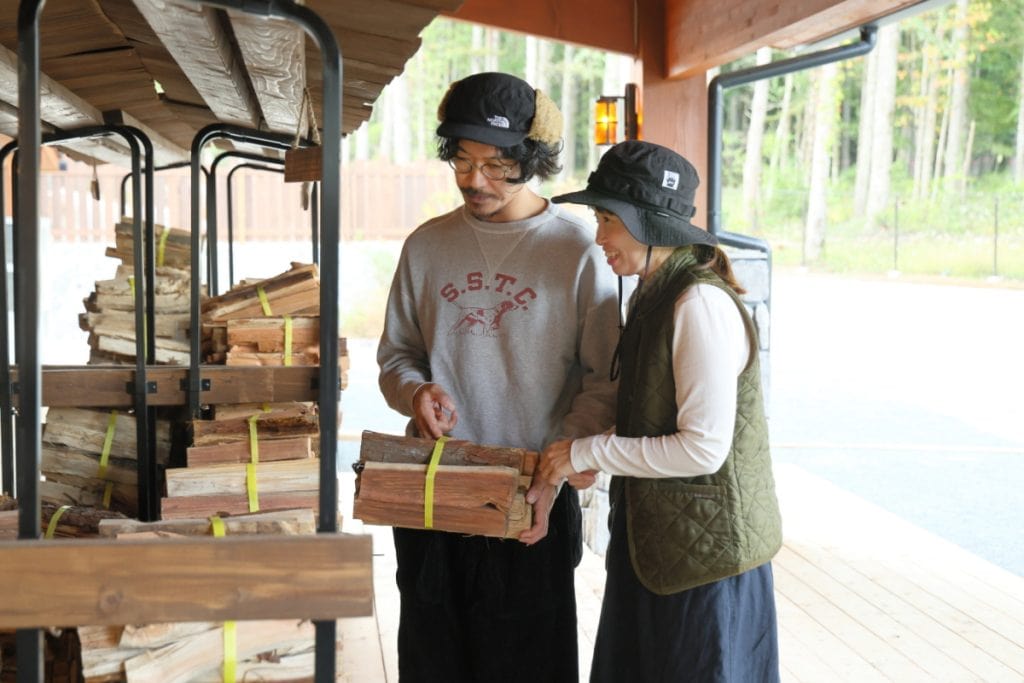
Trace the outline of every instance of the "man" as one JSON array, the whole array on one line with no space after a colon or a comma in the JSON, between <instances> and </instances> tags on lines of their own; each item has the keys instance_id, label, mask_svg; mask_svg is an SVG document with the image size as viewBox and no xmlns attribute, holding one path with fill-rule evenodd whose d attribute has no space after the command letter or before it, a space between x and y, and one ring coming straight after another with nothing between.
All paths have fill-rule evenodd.
<instances>
[{"instance_id":1,"label":"man","mask_svg":"<svg viewBox=\"0 0 1024 683\"><path fill-rule=\"evenodd\" d=\"M544 179L557 172L562 130L561 113L548 97L514 76L484 72L453 83L439 108L439 157L450 163L465 206L424 223L406 239L391 289L378 357L381 390L391 408L411 417L408 433L430 438L446 435L479 443L539 450L557 438L598 433L612 426L615 389L608 376L619 316L615 285L593 241L593 230L535 193L527 184L534 177ZM396 528L394 532L401 603L398 648L401 681L435 681L445 683L519 681L563 683L579 679L573 571L580 558L580 514L576 490L536 484L530 494L535 523L518 541Z\"/></svg>"}]
</instances>

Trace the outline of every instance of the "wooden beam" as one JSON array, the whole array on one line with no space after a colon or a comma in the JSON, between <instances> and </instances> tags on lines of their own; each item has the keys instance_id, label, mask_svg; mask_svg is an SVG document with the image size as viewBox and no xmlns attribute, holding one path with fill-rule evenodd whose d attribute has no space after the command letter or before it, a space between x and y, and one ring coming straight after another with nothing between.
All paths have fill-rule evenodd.
<instances>
[{"instance_id":1,"label":"wooden beam","mask_svg":"<svg viewBox=\"0 0 1024 683\"><path fill-rule=\"evenodd\" d=\"M634 2L604 2L596 4L590 0L548 0L541 2L508 3L489 0L466 0L456 10L443 12L446 16L466 21L625 54L636 54L639 48L635 36L637 17L634 12Z\"/></svg>"},{"instance_id":2,"label":"wooden beam","mask_svg":"<svg viewBox=\"0 0 1024 683\"><path fill-rule=\"evenodd\" d=\"M0 628L30 628L250 619L331 619L372 614L372 545L370 536L320 534L313 536L273 536L144 540L0 541L0 585L18 588L5 591L4 608L0 612Z\"/></svg>"},{"instance_id":3,"label":"wooden beam","mask_svg":"<svg viewBox=\"0 0 1024 683\"><path fill-rule=\"evenodd\" d=\"M668 78L688 77L753 52L763 46L787 47L816 41L864 24L920 2L920 0L806 0L799 2L780 0L667 0L665 13L666 39L666 72Z\"/></svg>"},{"instance_id":4,"label":"wooden beam","mask_svg":"<svg viewBox=\"0 0 1024 683\"><path fill-rule=\"evenodd\" d=\"M304 136L307 129L308 114L303 115L303 121L299 120L301 104L306 83L305 62L305 35L302 29L292 22L260 18L250 14L229 11L228 16L265 120L270 130L294 134L299 125Z\"/></svg>"},{"instance_id":5,"label":"wooden beam","mask_svg":"<svg viewBox=\"0 0 1024 683\"><path fill-rule=\"evenodd\" d=\"M40 109L41 119L56 128L67 130L90 125L101 124L103 120L100 111L78 96L45 74L40 74ZM18 107L18 59L16 53L0 45L0 95L10 106Z\"/></svg>"},{"instance_id":6,"label":"wooden beam","mask_svg":"<svg viewBox=\"0 0 1024 683\"><path fill-rule=\"evenodd\" d=\"M135 0L136 6L165 45L211 110L221 121L250 128L258 127L261 117L242 64L238 62L230 40L221 24L221 15L209 7L187 3L179 3L174 0Z\"/></svg>"},{"instance_id":7,"label":"wooden beam","mask_svg":"<svg viewBox=\"0 0 1024 683\"><path fill-rule=\"evenodd\" d=\"M108 123L135 127L145 134L150 140L154 147L155 165L161 165L175 163L187 160L190 152L172 142L131 115L121 110L104 111L104 120Z\"/></svg>"},{"instance_id":8,"label":"wooden beam","mask_svg":"<svg viewBox=\"0 0 1024 683\"><path fill-rule=\"evenodd\" d=\"M209 389L202 392L201 401L209 404L226 403L318 401L317 383L320 368L304 366L284 367L238 367L203 365L200 372L204 382L209 382ZM70 367L46 366L42 369L42 404L47 406L124 408L134 406L133 389L134 366L91 365ZM188 399L187 392L188 367L162 366L147 366L147 382L156 390L146 396L149 405L185 405ZM16 381L18 369L11 367L11 380Z\"/></svg>"}]
</instances>

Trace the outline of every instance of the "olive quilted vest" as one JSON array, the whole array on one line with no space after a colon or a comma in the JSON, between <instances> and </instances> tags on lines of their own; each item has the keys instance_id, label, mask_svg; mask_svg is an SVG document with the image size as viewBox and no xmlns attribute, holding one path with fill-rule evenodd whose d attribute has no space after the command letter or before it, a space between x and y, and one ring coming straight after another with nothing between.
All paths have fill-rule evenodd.
<instances>
[{"instance_id":1,"label":"olive quilted vest","mask_svg":"<svg viewBox=\"0 0 1024 683\"><path fill-rule=\"evenodd\" d=\"M698 283L714 285L728 292L742 314L750 342L751 358L738 379L738 400L732 447L722 467L715 474L681 478L651 478L613 477L610 500L614 507L625 501L629 547L633 567L642 584L656 594L667 595L738 574L769 561L782 546L782 529L771 466L767 424L764 412L755 328L739 297L712 271L695 269L696 261L689 247L678 248L641 289L619 343L621 368L616 430L621 437L661 436L677 431L675 392L671 349L675 301L689 287Z\"/></svg>"}]
</instances>

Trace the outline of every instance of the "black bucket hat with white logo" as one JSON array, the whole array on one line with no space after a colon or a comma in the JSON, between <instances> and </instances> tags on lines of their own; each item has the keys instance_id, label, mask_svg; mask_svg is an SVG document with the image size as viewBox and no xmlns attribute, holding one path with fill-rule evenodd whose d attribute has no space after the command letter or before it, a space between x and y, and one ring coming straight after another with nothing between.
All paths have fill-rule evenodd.
<instances>
[{"instance_id":1,"label":"black bucket hat with white logo","mask_svg":"<svg viewBox=\"0 0 1024 683\"><path fill-rule=\"evenodd\" d=\"M501 148L513 147L529 137L552 145L560 139L562 122L560 113L547 96L535 90L525 81L512 75L495 72L488 72L473 75L454 82L450 87L439 107L438 118L441 123L437 129L437 136L471 140Z\"/></svg>"},{"instance_id":2,"label":"black bucket hat with white logo","mask_svg":"<svg viewBox=\"0 0 1024 683\"><path fill-rule=\"evenodd\" d=\"M554 203L577 203L615 213L635 239L649 246L680 246L692 244L718 245L715 236L690 222L695 212L694 201L699 179L695 168L684 157L663 146L648 142L631 140L620 143L610 148L601 159L596 170L590 174L586 189L553 197Z\"/></svg>"}]
</instances>

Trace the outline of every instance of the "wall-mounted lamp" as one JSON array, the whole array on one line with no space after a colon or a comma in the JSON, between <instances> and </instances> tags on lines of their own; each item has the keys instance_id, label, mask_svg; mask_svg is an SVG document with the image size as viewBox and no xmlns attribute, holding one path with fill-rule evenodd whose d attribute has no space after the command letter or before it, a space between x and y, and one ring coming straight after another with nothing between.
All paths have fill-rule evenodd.
<instances>
[{"instance_id":1,"label":"wall-mounted lamp","mask_svg":"<svg viewBox=\"0 0 1024 683\"><path fill-rule=\"evenodd\" d=\"M619 131L618 101L623 100L623 140L634 140L639 138L639 115L637 103L637 97L638 85L630 83L625 85L625 94L621 96L612 96L602 95L595 101L595 118L594 133L595 145L609 145L614 144L618 141Z\"/></svg>"}]
</instances>

